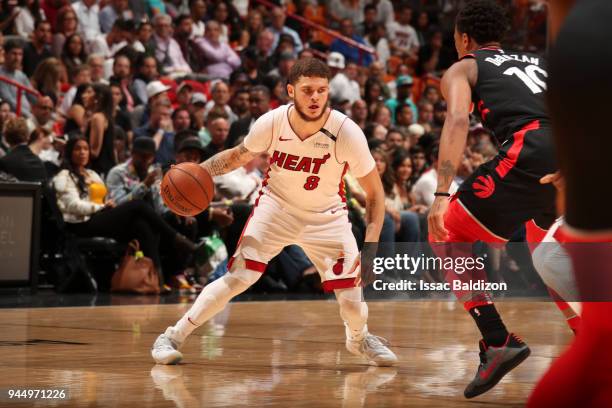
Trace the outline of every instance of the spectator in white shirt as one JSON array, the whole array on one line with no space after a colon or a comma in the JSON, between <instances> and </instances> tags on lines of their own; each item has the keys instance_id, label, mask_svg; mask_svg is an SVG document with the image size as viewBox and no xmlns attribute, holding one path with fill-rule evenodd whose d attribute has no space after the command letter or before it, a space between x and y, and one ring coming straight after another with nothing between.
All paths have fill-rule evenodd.
<instances>
[{"instance_id":1,"label":"spectator in white shirt","mask_svg":"<svg viewBox=\"0 0 612 408\"><path fill-rule=\"evenodd\" d=\"M356 65L350 63L346 66L344 56L337 52L333 52L328 55L327 63L331 70L333 77L329 84L329 88L330 98L339 101L346 100L351 104L360 98L360 89L359 85L355 80L357 73L357 69Z\"/></svg>"},{"instance_id":2,"label":"spectator in white shirt","mask_svg":"<svg viewBox=\"0 0 612 408\"><path fill-rule=\"evenodd\" d=\"M191 37L193 39L199 38L204 36L205 32L205 25L204 20L206 16L207 10L207 6L205 0L189 0L189 6L190 14L192 18L193 22Z\"/></svg>"},{"instance_id":3,"label":"spectator in white shirt","mask_svg":"<svg viewBox=\"0 0 612 408\"><path fill-rule=\"evenodd\" d=\"M112 28L114 23L116 19L122 18L128 20L133 19L133 14L129 8L128 0L112 0L99 12L99 19L100 25L102 32L106 33L110 32Z\"/></svg>"},{"instance_id":4,"label":"spectator in white shirt","mask_svg":"<svg viewBox=\"0 0 612 408\"><path fill-rule=\"evenodd\" d=\"M99 18L98 16L100 11L99 7L97 3L98 0L80 0L72 4L72 7L76 13L79 24L79 28L87 43L89 43L101 34Z\"/></svg>"},{"instance_id":5,"label":"spectator in white shirt","mask_svg":"<svg viewBox=\"0 0 612 408\"><path fill-rule=\"evenodd\" d=\"M412 7L404 5L399 9L397 21L394 21L387 26L388 36L389 37L392 54L403 56L417 57L418 50L420 45L416 31L410 24L413 13Z\"/></svg>"}]
</instances>

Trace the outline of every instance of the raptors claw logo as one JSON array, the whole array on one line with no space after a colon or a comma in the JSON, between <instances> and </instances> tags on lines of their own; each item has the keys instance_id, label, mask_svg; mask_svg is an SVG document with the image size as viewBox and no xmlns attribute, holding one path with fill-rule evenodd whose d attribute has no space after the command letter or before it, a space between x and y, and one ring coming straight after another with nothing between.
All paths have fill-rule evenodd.
<instances>
[{"instance_id":1,"label":"raptors claw logo","mask_svg":"<svg viewBox=\"0 0 612 408\"><path fill-rule=\"evenodd\" d=\"M485 176L481 176L477 177L472 186L475 195L480 198L488 198L494 193L495 189L495 183L493 179L490 175Z\"/></svg>"}]
</instances>

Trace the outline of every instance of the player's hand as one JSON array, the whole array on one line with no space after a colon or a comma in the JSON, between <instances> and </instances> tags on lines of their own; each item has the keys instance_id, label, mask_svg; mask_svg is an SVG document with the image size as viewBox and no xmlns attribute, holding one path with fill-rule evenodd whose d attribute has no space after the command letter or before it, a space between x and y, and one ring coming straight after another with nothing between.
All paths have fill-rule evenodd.
<instances>
[{"instance_id":1,"label":"player's hand","mask_svg":"<svg viewBox=\"0 0 612 408\"><path fill-rule=\"evenodd\" d=\"M565 181L563 177L558 170L557 172L543 176L540 180L540 184L548 184L552 183L557 190L556 199L556 204L558 216L565 213Z\"/></svg>"},{"instance_id":2,"label":"player's hand","mask_svg":"<svg viewBox=\"0 0 612 408\"><path fill-rule=\"evenodd\" d=\"M448 232L445 228L444 223L444 216L448 208L449 201L447 197L436 197L433 203L428 216L428 223L429 233L434 242L444 242L448 236Z\"/></svg>"}]
</instances>

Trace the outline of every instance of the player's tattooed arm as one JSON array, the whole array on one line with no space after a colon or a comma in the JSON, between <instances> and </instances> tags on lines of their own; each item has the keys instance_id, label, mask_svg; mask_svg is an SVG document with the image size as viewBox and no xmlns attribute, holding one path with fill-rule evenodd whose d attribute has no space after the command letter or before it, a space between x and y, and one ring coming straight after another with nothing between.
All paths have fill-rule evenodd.
<instances>
[{"instance_id":1,"label":"player's tattooed arm","mask_svg":"<svg viewBox=\"0 0 612 408\"><path fill-rule=\"evenodd\" d=\"M441 90L447 101L447 116L442 131L439 149L438 162L438 179L437 192L448 192L464 153L469 125L469 116L472 94L470 85L475 75L475 64L473 60L467 59L454 64L444 75L441 84Z\"/></svg>"},{"instance_id":2,"label":"player's tattooed arm","mask_svg":"<svg viewBox=\"0 0 612 408\"><path fill-rule=\"evenodd\" d=\"M225 174L246 164L259 154L249 151L242 142L241 144L233 148L218 153L202 163L201 166L205 168L213 177L216 176Z\"/></svg>"}]
</instances>

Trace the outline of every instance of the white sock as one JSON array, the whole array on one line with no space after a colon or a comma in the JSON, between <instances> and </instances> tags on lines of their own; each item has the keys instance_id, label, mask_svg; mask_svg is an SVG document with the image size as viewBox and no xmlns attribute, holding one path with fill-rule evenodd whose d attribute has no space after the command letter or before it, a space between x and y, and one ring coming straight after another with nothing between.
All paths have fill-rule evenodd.
<instances>
[{"instance_id":1,"label":"white sock","mask_svg":"<svg viewBox=\"0 0 612 408\"><path fill-rule=\"evenodd\" d=\"M368 309L367 305L363 299L361 288L355 287L354 288L342 289L338 289L334 291L340 307L340 313L345 325L347 338L353 341L360 341L368 332L367 327Z\"/></svg>"},{"instance_id":2,"label":"white sock","mask_svg":"<svg viewBox=\"0 0 612 408\"><path fill-rule=\"evenodd\" d=\"M227 273L222 277L208 285L203 289L190 309L174 326L175 334L175 340L181 343L196 329L222 310L233 297L243 292L261 277L261 273L245 269Z\"/></svg>"}]
</instances>

